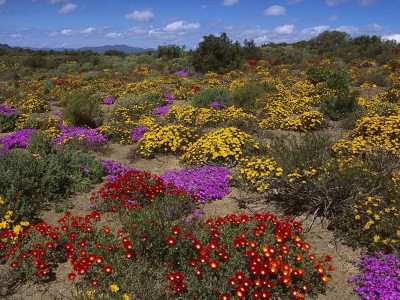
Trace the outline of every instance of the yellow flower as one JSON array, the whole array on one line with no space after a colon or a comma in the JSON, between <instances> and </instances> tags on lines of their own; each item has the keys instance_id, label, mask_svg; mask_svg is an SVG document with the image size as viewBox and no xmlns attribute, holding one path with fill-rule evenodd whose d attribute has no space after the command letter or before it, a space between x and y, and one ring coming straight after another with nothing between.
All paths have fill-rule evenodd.
<instances>
[{"instance_id":1,"label":"yellow flower","mask_svg":"<svg viewBox=\"0 0 400 300\"><path fill-rule=\"evenodd\" d=\"M130 300L130 297L128 295L124 294L123 296L123 300Z\"/></svg>"},{"instance_id":2,"label":"yellow flower","mask_svg":"<svg viewBox=\"0 0 400 300\"><path fill-rule=\"evenodd\" d=\"M360 215L357 215L356 214L355 219L359 220L357 219L360 219Z\"/></svg>"},{"instance_id":3,"label":"yellow flower","mask_svg":"<svg viewBox=\"0 0 400 300\"><path fill-rule=\"evenodd\" d=\"M379 242L380 237L376 235L374 237L374 242L375 244L378 240Z\"/></svg>"},{"instance_id":4,"label":"yellow flower","mask_svg":"<svg viewBox=\"0 0 400 300\"><path fill-rule=\"evenodd\" d=\"M119 291L119 287L116 285L111 285L110 287L111 291L117 293Z\"/></svg>"}]
</instances>

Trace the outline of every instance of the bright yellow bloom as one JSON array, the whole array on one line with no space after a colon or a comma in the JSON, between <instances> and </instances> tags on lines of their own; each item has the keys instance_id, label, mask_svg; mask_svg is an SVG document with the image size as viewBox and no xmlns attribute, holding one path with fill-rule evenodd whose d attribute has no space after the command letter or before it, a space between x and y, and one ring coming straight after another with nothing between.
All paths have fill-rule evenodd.
<instances>
[{"instance_id":1,"label":"bright yellow bloom","mask_svg":"<svg viewBox=\"0 0 400 300\"><path fill-rule=\"evenodd\" d=\"M117 293L119 291L119 287L116 285L111 285L110 287L111 291Z\"/></svg>"}]
</instances>

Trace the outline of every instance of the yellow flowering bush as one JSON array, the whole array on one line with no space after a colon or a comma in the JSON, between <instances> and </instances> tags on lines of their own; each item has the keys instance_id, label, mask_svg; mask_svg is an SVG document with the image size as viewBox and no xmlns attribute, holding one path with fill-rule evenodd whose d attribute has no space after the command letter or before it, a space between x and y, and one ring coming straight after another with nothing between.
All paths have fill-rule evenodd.
<instances>
[{"instance_id":1,"label":"yellow flowering bush","mask_svg":"<svg viewBox=\"0 0 400 300\"><path fill-rule=\"evenodd\" d=\"M204 135L186 149L186 153L181 158L184 164L189 165L221 164L228 163L234 163L244 159L252 151L256 151L259 147L251 135L245 133L234 127L228 127Z\"/></svg>"},{"instance_id":2,"label":"yellow flowering bush","mask_svg":"<svg viewBox=\"0 0 400 300\"><path fill-rule=\"evenodd\" d=\"M181 152L186 150L198 137L196 130L186 127L182 125L178 125L164 126L156 125L149 130L145 132L143 138L139 141L137 146L137 150L142 156L147 157L153 157L157 153Z\"/></svg>"},{"instance_id":3,"label":"yellow flowering bush","mask_svg":"<svg viewBox=\"0 0 400 300\"><path fill-rule=\"evenodd\" d=\"M324 125L325 121L323 117L323 114L317 111L312 111L306 112L298 116L285 118L280 126L281 129L305 132L315 130L321 129Z\"/></svg>"},{"instance_id":4,"label":"yellow flowering bush","mask_svg":"<svg viewBox=\"0 0 400 300\"><path fill-rule=\"evenodd\" d=\"M251 190L255 190L259 192L265 191L269 188L271 181L279 179L282 175L283 169L277 166L277 162L271 157L266 156L258 157L254 156L243 162L240 162L238 170L234 174L232 179L236 182L240 182L241 183Z\"/></svg>"},{"instance_id":5,"label":"yellow flowering bush","mask_svg":"<svg viewBox=\"0 0 400 300\"><path fill-rule=\"evenodd\" d=\"M359 120L356 124L356 128L349 132L350 137L356 138L357 137L363 137L366 141L366 143L375 146L384 148L388 151L395 153L400 150L400 116L393 116L383 117L378 116L374 117L366 117Z\"/></svg>"},{"instance_id":6,"label":"yellow flowering bush","mask_svg":"<svg viewBox=\"0 0 400 300\"><path fill-rule=\"evenodd\" d=\"M52 116L43 117L41 118L30 115L25 121L18 124L17 129L37 129L35 130L46 132L50 137L54 138L58 137L61 134L60 129L60 125L59 120Z\"/></svg>"}]
</instances>

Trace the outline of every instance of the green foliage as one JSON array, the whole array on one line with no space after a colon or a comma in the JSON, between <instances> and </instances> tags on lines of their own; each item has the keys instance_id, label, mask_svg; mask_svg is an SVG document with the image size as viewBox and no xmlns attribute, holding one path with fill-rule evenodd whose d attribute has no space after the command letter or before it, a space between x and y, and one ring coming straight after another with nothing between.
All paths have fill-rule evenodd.
<instances>
[{"instance_id":1,"label":"green foliage","mask_svg":"<svg viewBox=\"0 0 400 300\"><path fill-rule=\"evenodd\" d=\"M320 111L328 118L334 121L340 120L346 118L349 114L354 112L357 110L361 110L362 107L358 104L357 99L360 92L354 91L346 93L347 92L341 92L335 95L330 95L326 97L323 101L320 106Z\"/></svg>"},{"instance_id":2,"label":"green foliage","mask_svg":"<svg viewBox=\"0 0 400 300\"><path fill-rule=\"evenodd\" d=\"M347 92L345 93L349 92L350 86L351 81L352 82L353 78L346 68L336 68L335 70L331 71L327 79L326 78L326 83L327 87L340 93Z\"/></svg>"},{"instance_id":3,"label":"green foliage","mask_svg":"<svg viewBox=\"0 0 400 300\"><path fill-rule=\"evenodd\" d=\"M319 133L305 133L300 135L297 137L289 134L271 137L269 153L277 161L277 165L281 167L286 174L300 168L306 169L311 167L321 165L330 156L328 150L333 144L332 140L328 135Z\"/></svg>"},{"instance_id":4,"label":"green foliage","mask_svg":"<svg viewBox=\"0 0 400 300\"><path fill-rule=\"evenodd\" d=\"M104 55L109 56L115 56L124 57L126 55L125 52L118 50L106 50L104 53Z\"/></svg>"},{"instance_id":5,"label":"green foliage","mask_svg":"<svg viewBox=\"0 0 400 300\"><path fill-rule=\"evenodd\" d=\"M350 39L350 35L348 33L335 30L331 31L327 31L329 30L323 32L316 37L309 40L308 43L313 49L317 50L318 54L323 54L327 56L331 56L338 53L341 48L345 46L346 42L347 44Z\"/></svg>"},{"instance_id":6,"label":"green foliage","mask_svg":"<svg viewBox=\"0 0 400 300\"><path fill-rule=\"evenodd\" d=\"M236 41L234 44L228 37L225 32L220 35L221 36L210 35L202 37L203 39L195 50L191 52L192 58L192 64L195 70L195 71L205 73L208 71L219 73L225 73L239 68L244 59L241 45Z\"/></svg>"},{"instance_id":7,"label":"green foliage","mask_svg":"<svg viewBox=\"0 0 400 300\"><path fill-rule=\"evenodd\" d=\"M227 89L223 88L210 88L202 90L201 90L192 96L191 102L192 106L197 107L209 108L211 103L216 102L218 102L223 105L228 106L232 104L233 102L233 96L232 92Z\"/></svg>"},{"instance_id":8,"label":"green foliage","mask_svg":"<svg viewBox=\"0 0 400 300\"><path fill-rule=\"evenodd\" d=\"M26 220L32 220L36 215L38 210L50 204L55 204L63 200L73 191L89 191L93 183L100 182L104 171L103 165L99 162L95 160L91 154L62 148L56 148L50 144L50 139L43 133L32 135L31 144L27 151L22 149L18 149L12 150L0 157L0 171L2 175L0 179L0 189L2 198L17 217Z\"/></svg>"},{"instance_id":9,"label":"green foliage","mask_svg":"<svg viewBox=\"0 0 400 300\"><path fill-rule=\"evenodd\" d=\"M234 103L237 107L241 107L244 109L249 110L258 109L262 107L264 103L262 101L265 96L264 88L262 84L255 82L251 81L238 88L234 90L233 95Z\"/></svg>"},{"instance_id":10,"label":"green foliage","mask_svg":"<svg viewBox=\"0 0 400 300\"><path fill-rule=\"evenodd\" d=\"M9 132L15 129L17 123L20 117L18 114L14 113L8 115L2 114L0 112L0 132L6 133L4 132Z\"/></svg>"},{"instance_id":11,"label":"green foliage","mask_svg":"<svg viewBox=\"0 0 400 300\"><path fill-rule=\"evenodd\" d=\"M315 66L314 65L310 67L306 70L306 72L307 80L310 81L314 85L321 82L325 82L331 73L329 70L329 69L324 68Z\"/></svg>"},{"instance_id":12,"label":"green foliage","mask_svg":"<svg viewBox=\"0 0 400 300\"><path fill-rule=\"evenodd\" d=\"M101 109L99 105L95 99L91 99L92 93L89 91L78 91L67 96L65 102L65 108L63 114L63 119L69 124L75 126L95 126L97 120L97 123L101 122L102 113Z\"/></svg>"},{"instance_id":13,"label":"green foliage","mask_svg":"<svg viewBox=\"0 0 400 300\"><path fill-rule=\"evenodd\" d=\"M179 58L184 51L184 50L186 47L185 45L181 46L173 44L167 44L163 45L159 45L155 54L157 58L162 58L170 60L170 59Z\"/></svg>"}]
</instances>

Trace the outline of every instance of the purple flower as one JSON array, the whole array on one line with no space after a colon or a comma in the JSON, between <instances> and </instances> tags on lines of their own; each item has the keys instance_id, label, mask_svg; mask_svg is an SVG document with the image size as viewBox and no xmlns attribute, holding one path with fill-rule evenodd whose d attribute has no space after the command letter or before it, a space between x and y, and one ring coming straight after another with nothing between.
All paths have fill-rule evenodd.
<instances>
[{"instance_id":1,"label":"purple flower","mask_svg":"<svg viewBox=\"0 0 400 300\"><path fill-rule=\"evenodd\" d=\"M160 107L156 107L154 113L158 115L163 116L172 108L168 106L162 106Z\"/></svg>"},{"instance_id":2,"label":"purple flower","mask_svg":"<svg viewBox=\"0 0 400 300\"><path fill-rule=\"evenodd\" d=\"M0 105L0 114L2 114L6 116L10 115L11 114L21 115L22 113L22 111L21 110L10 108L12 107L4 106Z\"/></svg>"},{"instance_id":3,"label":"purple flower","mask_svg":"<svg viewBox=\"0 0 400 300\"><path fill-rule=\"evenodd\" d=\"M103 103L106 104L112 104L116 101L115 100L114 98L105 98L104 100L103 98Z\"/></svg>"},{"instance_id":4,"label":"purple flower","mask_svg":"<svg viewBox=\"0 0 400 300\"><path fill-rule=\"evenodd\" d=\"M210 106L211 108L220 109L226 108L226 106L221 104L221 103L218 102L214 102L210 104Z\"/></svg>"},{"instance_id":5,"label":"purple flower","mask_svg":"<svg viewBox=\"0 0 400 300\"><path fill-rule=\"evenodd\" d=\"M57 104L54 102L48 101L47 104L51 106L55 106Z\"/></svg>"},{"instance_id":6,"label":"purple flower","mask_svg":"<svg viewBox=\"0 0 400 300\"><path fill-rule=\"evenodd\" d=\"M379 300L383 300L400 299L400 281L399 277L400 273L400 259L396 257L396 254L385 255L379 251L373 256L369 257L365 255L363 256L361 261L354 261L363 273L357 276L348 279L348 283L354 283L359 286L353 289L358 292L362 299Z\"/></svg>"},{"instance_id":7,"label":"purple flower","mask_svg":"<svg viewBox=\"0 0 400 300\"><path fill-rule=\"evenodd\" d=\"M101 160L106 170L107 176L106 174L106 179L112 181L116 181L119 175L123 176L124 175L130 171L137 171L135 168L124 166L119 162L116 162L112 160Z\"/></svg>"},{"instance_id":8,"label":"purple flower","mask_svg":"<svg viewBox=\"0 0 400 300\"><path fill-rule=\"evenodd\" d=\"M12 134L0 138L0 152L8 152L10 149L15 148L26 148L29 144L29 138L32 133L37 132L37 130L31 129L21 129Z\"/></svg>"},{"instance_id":9,"label":"purple flower","mask_svg":"<svg viewBox=\"0 0 400 300\"><path fill-rule=\"evenodd\" d=\"M84 144L92 146L101 146L106 144L108 140L105 136L101 134L97 134L99 128L91 129L81 127L71 128L69 126L61 125L61 133L63 134L56 138L55 141L56 146L58 146L64 142L64 140L67 140L71 138L75 140L80 144Z\"/></svg>"},{"instance_id":10,"label":"purple flower","mask_svg":"<svg viewBox=\"0 0 400 300\"><path fill-rule=\"evenodd\" d=\"M173 183L177 187L187 192L188 193L198 197L198 202L203 204L207 200L211 200L222 197L231 192L228 186L230 181L228 177L229 171L223 167L201 166L195 166L193 169L187 169L183 168L178 171L169 171L159 176L167 183Z\"/></svg>"},{"instance_id":11,"label":"purple flower","mask_svg":"<svg viewBox=\"0 0 400 300\"><path fill-rule=\"evenodd\" d=\"M132 138L134 141L138 141L142 139L144 137L144 133L147 131L147 127L143 126L140 126L132 130Z\"/></svg>"},{"instance_id":12,"label":"purple flower","mask_svg":"<svg viewBox=\"0 0 400 300\"><path fill-rule=\"evenodd\" d=\"M184 70L178 71L173 74L175 74L182 77L186 77L187 75L187 67L188 69L187 65Z\"/></svg>"},{"instance_id":13,"label":"purple flower","mask_svg":"<svg viewBox=\"0 0 400 300\"><path fill-rule=\"evenodd\" d=\"M174 99L174 96L173 98L172 93L168 93L164 95L166 99L167 99L169 104L172 104Z\"/></svg>"}]
</instances>

